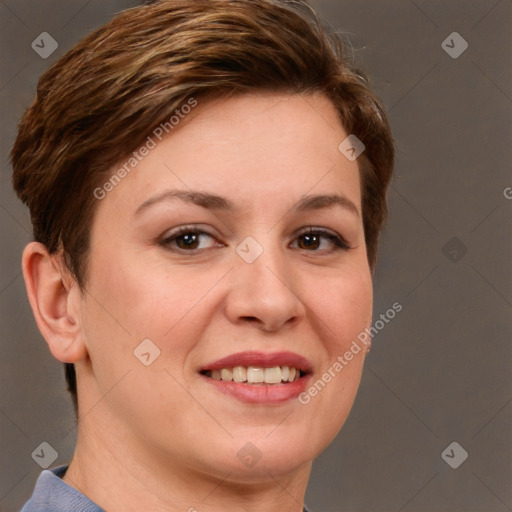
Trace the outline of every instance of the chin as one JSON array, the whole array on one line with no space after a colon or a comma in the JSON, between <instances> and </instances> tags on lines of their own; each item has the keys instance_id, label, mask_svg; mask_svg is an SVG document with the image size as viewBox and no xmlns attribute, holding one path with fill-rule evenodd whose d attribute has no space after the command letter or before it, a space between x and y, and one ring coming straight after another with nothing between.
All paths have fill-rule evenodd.
<instances>
[{"instance_id":1,"label":"chin","mask_svg":"<svg viewBox=\"0 0 512 512\"><path fill-rule=\"evenodd\" d=\"M225 446L219 447L224 453L224 457L215 459L213 463L218 470L221 465L224 471L231 474L230 478L243 483L253 482L252 483L268 481L270 477L283 477L294 473L305 467L309 467L313 460L328 443L328 439L321 443L315 443L308 434L307 428L293 429L280 426L272 432L268 428L262 429L251 429L251 434L245 433L227 441Z\"/></svg>"}]
</instances>

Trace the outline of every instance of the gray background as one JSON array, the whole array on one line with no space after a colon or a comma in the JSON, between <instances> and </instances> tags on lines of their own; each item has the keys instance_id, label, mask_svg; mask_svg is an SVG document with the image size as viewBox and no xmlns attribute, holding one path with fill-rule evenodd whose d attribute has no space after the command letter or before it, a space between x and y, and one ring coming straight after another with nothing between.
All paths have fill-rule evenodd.
<instances>
[{"instance_id":1,"label":"gray background","mask_svg":"<svg viewBox=\"0 0 512 512\"><path fill-rule=\"evenodd\" d=\"M336 29L350 36L357 59L373 77L374 87L389 109L398 151L397 176L389 193L390 219L382 241L380 259L375 279L375 317L384 312L397 300L404 308L374 339L355 406L339 437L315 463L306 501L315 512L345 511L372 512L512 512L512 440L511 331L512 285L510 232L512 201L505 196L512 185L511 161L512 77L512 0L392 0L318 0L310 2ZM0 201L1 259L0 282L0 373L2 380L0 395L0 511L15 512L29 495L40 469L30 454L44 440L58 451L57 465L68 462L75 442L72 406L65 390L61 365L52 359L32 319L19 267L22 248L30 239L29 216L10 189L10 170L7 157L19 118L32 99L37 79L43 70L92 29L107 21L114 12L138 3L133 0L44 0L0 0L0 99L2 119ZM56 39L60 47L45 61L31 47L31 42L44 30ZM470 454L458 469L452 469L440 455L455 440ZM458 32L470 46L457 58L452 58L441 45L451 32Z\"/></svg>"}]
</instances>

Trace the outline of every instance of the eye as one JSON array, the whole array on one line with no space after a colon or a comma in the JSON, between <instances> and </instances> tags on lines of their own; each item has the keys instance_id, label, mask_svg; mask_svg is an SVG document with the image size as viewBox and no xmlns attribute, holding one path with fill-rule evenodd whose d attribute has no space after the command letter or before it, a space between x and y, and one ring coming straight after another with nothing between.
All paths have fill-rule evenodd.
<instances>
[{"instance_id":1,"label":"eye","mask_svg":"<svg viewBox=\"0 0 512 512\"><path fill-rule=\"evenodd\" d=\"M169 250L176 252L185 252L194 253L206 250L215 247L219 247L224 246L213 235L203 230L193 226L182 226L167 233L158 244ZM347 250L351 248L346 241L338 233L322 228L309 227L298 234L295 239L291 244L294 248L311 252L317 252L328 253L340 250Z\"/></svg>"},{"instance_id":2,"label":"eye","mask_svg":"<svg viewBox=\"0 0 512 512\"><path fill-rule=\"evenodd\" d=\"M183 226L166 234L166 236L161 240L160 245L170 250L179 251L186 251L191 252L208 249L213 247L222 245L211 234L197 228L187 226Z\"/></svg>"},{"instance_id":3,"label":"eye","mask_svg":"<svg viewBox=\"0 0 512 512\"><path fill-rule=\"evenodd\" d=\"M351 248L342 237L336 233L326 229L310 227L298 235L295 241L298 249L303 250L319 252L333 252L339 250L347 250Z\"/></svg>"}]
</instances>

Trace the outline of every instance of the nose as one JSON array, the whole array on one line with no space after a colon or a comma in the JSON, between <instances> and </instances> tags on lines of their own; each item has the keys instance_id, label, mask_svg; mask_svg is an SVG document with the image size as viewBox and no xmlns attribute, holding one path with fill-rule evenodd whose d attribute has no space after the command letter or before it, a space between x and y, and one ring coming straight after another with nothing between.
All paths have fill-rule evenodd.
<instances>
[{"instance_id":1,"label":"nose","mask_svg":"<svg viewBox=\"0 0 512 512\"><path fill-rule=\"evenodd\" d=\"M266 249L252 264L245 261L237 255L235 267L231 273L231 285L230 292L227 297L226 314L229 320L235 324L251 323L263 331L272 332L287 326L295 325L304 317L306 309L299 295L297 279L294 279L292 270L279 249L272 251Z\"/></svg>"}]
</instances>

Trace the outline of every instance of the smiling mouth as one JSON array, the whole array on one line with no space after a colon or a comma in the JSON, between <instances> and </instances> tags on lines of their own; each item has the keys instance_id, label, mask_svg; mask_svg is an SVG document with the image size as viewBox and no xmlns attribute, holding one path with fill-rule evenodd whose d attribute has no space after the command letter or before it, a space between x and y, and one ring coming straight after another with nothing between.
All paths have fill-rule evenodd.
<instances>
[{"instance_id":1,"label":"smiling mouth","mask_svg":"<svg viewBox=\"0 0 512 512\"><path fill-rule=\"evenodd\" d=\"M218 381L233 382L242 384L257 385L274 385L291 383L297 381L308 373L293 366L275 366L271 367L249 366L236 366L231 368L226 368L211 370L203 370L199 373L207 377Z\"/></svg>"}]
</instances>

